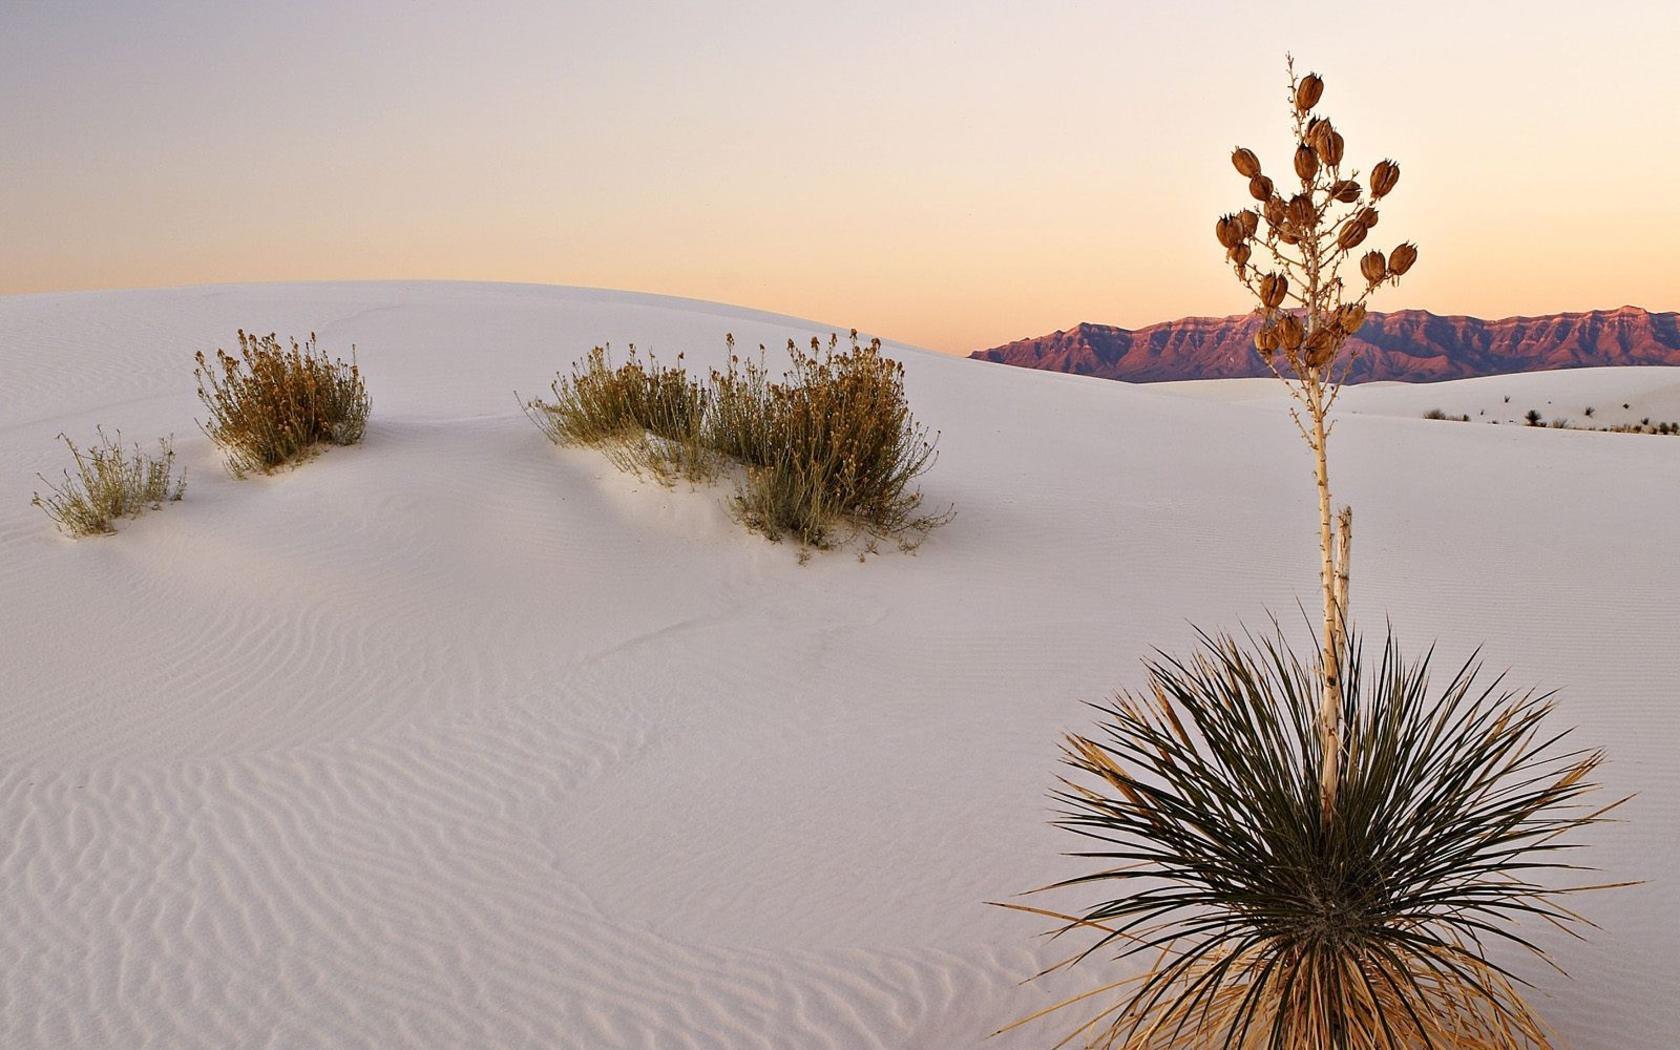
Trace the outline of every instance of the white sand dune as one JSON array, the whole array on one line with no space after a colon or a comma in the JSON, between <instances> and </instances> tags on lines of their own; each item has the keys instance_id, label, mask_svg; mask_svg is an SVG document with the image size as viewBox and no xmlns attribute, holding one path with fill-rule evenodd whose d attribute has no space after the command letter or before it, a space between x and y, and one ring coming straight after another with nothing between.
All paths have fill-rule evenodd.
<instances>
[{"instance_id":1,"label":"white sand dune","mask_svg":"<svg viewBox=\"0 0 1680 1050\"><path fill-rule=\"evenodd\" d=\"M1315 565L1309 463L1273 389L1154 388L1013 369L899 348L917 415L943 434L926 495L959 515L916 555L796 557L730 523L719 491L639 485L590 452L553 449L515 407L596 342L632 343L703 366L720 360L726 331L748 346L829 331L825 325L685 300L564 288L457 284L328 284L0 297L0 1047L439 1046L919 1048L977 1046L992 1029L1108 973L1101 963L1058 983L1017 985L1058 950L1034 939L1042 924L983 904L1072 873L1072 838L1045 825L1059 731L1089 724L1081 702L1133 683L1148 647L1186 648L1195 624L1233 627L1312 599ZM1339 493L1357 507L1355 605L1368 628L1389 616L1414 651L1439 638L1446 661L1478 644L1519 682L1562 688L1561 715L1609 753L1608 790L1641 793L1592 854L1610 878L1648 882L1579 902L1604 927L1585 943L1534 930L1572 978L1518 960L1568 1045L1613 1050L1672 1047L1680 1019L1680 846L1680 644L1680 440L1427 422L1416 414L1551 397L1560 404L1673 401L1680 370L1643 369L1351 391L1333 449ZM232 481L195 424L191 353L229 345L238 326L358 345L375 406L366 441L273 477ZM36 475L64 465L57 432L88 439L97 423L144 441L172 432L190 475L186 501L123 524L119 536L70 543L27 503ZM1049 1045L1053 1025L992 1040L998 1048Z\"/></svg>"}]
</instances>

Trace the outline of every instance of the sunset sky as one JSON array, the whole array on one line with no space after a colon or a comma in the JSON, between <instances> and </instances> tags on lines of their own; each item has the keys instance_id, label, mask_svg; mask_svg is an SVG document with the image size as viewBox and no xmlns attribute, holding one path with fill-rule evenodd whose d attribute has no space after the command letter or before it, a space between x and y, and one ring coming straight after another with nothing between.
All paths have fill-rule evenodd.
<instances>
[{"instance_id":1,"label":"sunset sky","mask_svg":"<svg viewBox=\"0 0 1680 1050\"><path fill-rule=\"evenodd\" d=\"M0 1L0 292L305 279L441 278L574 284L670 293L774 310L958 353L1091 320L1128 325L1246 309L1212 234L1214 217L1247 199L1227 159L1233 144L1251 145L1273 170L1286 167L1283 53L1326 77L1325 101L1359 168L1392 155L1404 174L1373 240L1418 240L1422 259L1405 284L1373 304L1489 316L1632 305L1680 309L1680 3L1215 4L1071 3L500 3L39 3Z\"/></svg>"}]
</instances>

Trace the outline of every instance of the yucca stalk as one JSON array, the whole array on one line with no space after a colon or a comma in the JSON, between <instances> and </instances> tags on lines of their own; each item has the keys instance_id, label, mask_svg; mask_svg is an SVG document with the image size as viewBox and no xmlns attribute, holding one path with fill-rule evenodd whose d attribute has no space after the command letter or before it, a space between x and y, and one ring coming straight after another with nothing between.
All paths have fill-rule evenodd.
<instances>
[{"instance_id":1,"label":"yucca stalk","mask_svg":"<svg viewBox=\"0 0 1680 1050\"><path fill-rule=\"evenodd\" d=\"M1351 362L1343 347L1365 320L1365 302L1382 282L1396 283L1418 258L1415 244L1401 244L1388 255L1373 249L1360 257L1360 277L1350 286L1341 277L1342 268L1379 220L1375 203L1395 188L1400 167L1390 159L1379 162L1369 176L1369 204L1355 169L1344 170L1344 139L1327 118L1313 114L1324 90L1318 74L1296 77L1292 56L1288 61L1290 109L1295 147L1291 164L1298 191L1285 198L1250 149L1236 148L1231 159L1258 205L1219 218L1215 231L1239 280L1256 297L1261 325L1255 336L1256 348L1299 405L1290 412L1314 457L1317 496L1322 612L1320 647L1324 679L1318 714L1323 766L1319 776L1321 820L1332 819L1339 776L1343 676L1338 659L1349 616L1348 597L1352 512L1346 505L1334 513L1326 452L1334 424L1328 418ZM1266 254L1264 272L1256 248Z\"/></svg>"}]
</instances>

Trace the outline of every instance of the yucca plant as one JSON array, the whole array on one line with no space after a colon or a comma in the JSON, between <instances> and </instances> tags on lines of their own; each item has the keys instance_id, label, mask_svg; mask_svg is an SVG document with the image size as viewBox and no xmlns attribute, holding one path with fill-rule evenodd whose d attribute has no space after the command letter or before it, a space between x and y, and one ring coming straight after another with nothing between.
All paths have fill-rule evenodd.
<instances>
[{"instance_id":1,"label":"yucca plant","mask_svg":"<svg viewBox=\"0 0 1680 1050\"><path fill-rule=\"evenodd\" d=\"M237 477L274 468L309 455L320 444L350 445L362 440L371 404L352 349L351 362L335 359L318 349L313 332L302 346L293 338L288 349L272 334L261 337L238 331L239 355L217 350L214 364L200 351L195 356L199 396L211 415L202 428L224 453L229 471Z\"/></svg>"},{"instance_id":2,"label":"yucca plant","mask_svg":"<svg viewBox=\"0 0 1680 1050\"><path fill-rule=\"evenodd\" d=\"M85 450L64 434L59 435L73 458L75 471L65 470L60 484L38 475L49 494L34 493L31 504L42 509L61 531L74 538L114 532L113 523L120 518L137 516L148 508L156 508L166 501L179 501L184 497L185 475L175 473L175 454L168 439L160 439L158 456L146 456L137 443L131 450L123 445L120 430L113 437L97 427L98 442Z\"/></svg>"},{"instance_id":3,"label":"yucca plant","mask_svg":"<svg viewBox=\"0 0 1680 1050\"><path fill-rule=\"evenodd\" d=\"M1103 844L1073 856L1102 862L1103 868L1046 889L1106 887L1114 896L1076 915L1013 903L1005 906L1064 921L1061 932L1089 931L1094 941L1050 970L1062 969L1101 951L1138 962L1141 973L1056 1004L1010 1027L1077 1004L1096 1008L1062 1043L1132 1050L1220 1047L1248 1050L1407 1050L1418 1047L1530 1050L1550 1046L1545 1028L1523 1001L1511 971L1487 958L1486 947L1502 942L1546 956L1511 924L1524 918L1570 927L1582 921L1562 901L1590 885L1548 886L1547 874L1578 875L1570 833L1605 818L1586 802L1602 752L1568 747L1567 734L1546 727L1552 697L1508 690L1497 677L1486 684L1474 659L1436 688L1428 655L1408 665L1391 633L1369 674L1357 638L1345 635L1340 779L1332 821L1321 820L1318 706L1324 677L1320 661L1299 659L1279 631L1261 638L1201 635L1201 649L1188 659L1150 659L1144 689L1098 707L1105 720L1100 733L1066 738L1065 761L1083 776L1063 780L1061 825Z\"/></svg>"},{"instance_id":4,"label":"yucca plant","mask_svg":"<svg viewBox=\"0 0 1680 1050\"><path fill-rule=\"evenodd\" d=\"M1084 931L1096 939L1052 971L1107 950L1142 967L1142 973L1051 1006L1018 1023L1097 999L1099 1009L1061 1043L1130 1050L1218 1047L1246 1050L1398 1050L1422 1047L1527 1050L1550 1047L1545 1030L1521 998L1514 975L1487 953L1501 941L1541 953L1513 924L1527 917L1569 928L1581 921L1560 899L1589 886L1550 887L1545 876L1578 871L1569 834L1604 818L1583 802L1601 753L1562 746L1567 733L1546 728L1550 697L1477 686L1478 666L1467 664L1436 694L1430 687L1428 658L1405 665L1391 633L1376 672L1366 677L1349 612L1351 509L1332 510L1327 453L1332 408L1348 366L1343 347L1363 322L1367 297L1411 269L1416 246L1365 252L1352 282L1340 272L1377 222L1376 203L1395 187L1400 168L1386 159L1372 168L1368 201L1355 171L1343 169L1344 140L1327 119L1312 113L1324 91L1318 75L1297 78L1291 60L1288 77L1297 193L1280 193L1250 150L1238 148L1231 159L1260 207L1222 216L1215 231L1238 278L1258 299L1256 348L1295 400L1291 415L1314 456L1317 496L1321 607L1312 659L1299 659L1279 630L1262 639L1205 634L1194 657L1149 660L1146 688L1107 705L1101 733L1067 737L1066 758L1085 778L1064 780L1062 826L1108 844L1074 856L1105 862L1102 868L1046 889L1106 887L1115 895L1078 913L1005 905L1062 921L1058 934Z\"/></svg>"}]
</instances>

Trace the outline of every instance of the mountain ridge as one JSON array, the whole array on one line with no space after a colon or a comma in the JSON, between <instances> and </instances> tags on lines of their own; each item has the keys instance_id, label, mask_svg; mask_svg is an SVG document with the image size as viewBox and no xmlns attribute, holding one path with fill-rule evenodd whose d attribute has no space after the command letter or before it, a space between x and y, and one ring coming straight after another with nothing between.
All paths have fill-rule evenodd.
<instances>
[{"instance_id":1,"label":"mountain ridge","mask_svg":"<svg viewBox=\"0 0 1680 1050\"><path fill-rule=\"evenodd\" d=\"M1657 312L1626 304L1619 308L1485 319L1463 314L1445 315L1414 309L1372 313L1347 346L1354 352L1347 381L1437 381L1507 373L1613 365L1680 365L1680 312ZM1257 316L1246 314L1223 317L1187 317L1133 329L1083 322L1068 329L972 352L969 357L1017 366L1137 382L1266 376L1270 374L1251 344Z\"/></svg>"}]
</instances>

